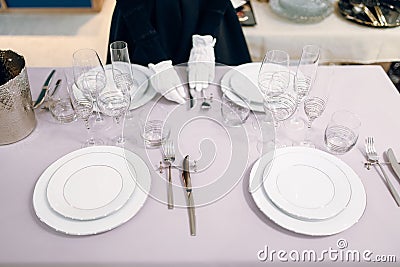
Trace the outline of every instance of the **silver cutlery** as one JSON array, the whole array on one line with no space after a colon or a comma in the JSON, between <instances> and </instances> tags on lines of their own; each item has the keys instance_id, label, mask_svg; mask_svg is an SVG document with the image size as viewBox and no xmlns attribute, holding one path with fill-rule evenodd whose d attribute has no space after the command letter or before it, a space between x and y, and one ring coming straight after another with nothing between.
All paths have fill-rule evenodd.
<instances>
[{"instance_id":1,"label":"silver cutlery","mask_svg":"<svg viewBox=\"0 0 400 267\"><path fill-rule=\"evenodd\" d=\"M171 170L172 164L175 160L175 153L174 144L172 140L166 140L162 147L163 147L163 159L168 165L168 182L167 193L168 209L173 209L174 207L173 200L172 179Z\"/></svg>"},{"instance_id":2,"label":"silver cutlery","mask_svg":"<svg viewBox=\"0 0 400 267\"><path fill-rule=\"evenodd\" d=\"M205 94L204 89L200 92L202 92L202 95L203 101L201 105L201 109L206 110L210 109L211 107L210 103L208 102L206 97Z\"/></svg>"},{"instance_id":3,"label":"silver cutlery","mask_svg":"<svg viewBox=\"0 0 400 267\"><path fill-rule=\"evenodd\" d=\"M394 187L390 181L386 173L382 167L379 161L379 157L375 149L374 142L374 138L372 137L367 137L365 141L365 145L367 157L370 162L374 164L378 165L385 179L386 184L392 196L396 202L397 205L400 206L400 197L396 191Z\"/></svg>"},{"instance_id":4,"label":"silver cutlery","mask_svg":"<svg viewBox=\"0 0 400 267\"><path fill-rule=\"evenodd\" d=\"M186 192L187 202L187 206L189 217L190 232L191 236L195 236L196 234L196 226L195 211L193 195L191 180L190 176L189 163L189 155L188 155L184 158L183 162L183 166L182 177Z\"/></svg>"},{"instance_id":5,"label":"silver cutlery","mask_svg":"<svg viewBox=\"0 0 400 267\"><path fill-rule=\"evenodd\" d=\"M386 153L390 163L390 165L394 171L396 175L398 180L400 181L400 165L397 160L392 149L390 148L389 148Z\"/></svg>"},{"instance_id":6,"label":"silver cutlery","mask_svg":"<svg viewBox=\"0 0 400 267\"><path fill-rule=\"evenodd\" d=\"M380 5L378 1L377 5L374 6L375 11L382 26L388 26L386 19L380 7Z\"/></svg>"},{"instance_id":7,"label":"silver cutlery","mask_svg":"<svg viewBox=\"0 0 400 267\"><path fill-rule=\"evenodd\" d=\"M34 102L33 107L34 108L36 109L37 108L41 105L42 105L47 95L49 87L49 85L51 82L53 76L55 72L55 69L53 69L48 76L45 81L42 87L42 89L36 101Z\"/></svg>"},{"instance_id":8,"label":"silver cutlery","mask_svg":"<svg viewBox=\"0 0 400 267\"><path fill-rule=\"evenodd\" d=\"M366 5L360 2L352 0L350 0L350 4L354 5L353 6L354 11L357 13L361 13L362 12L366 14L373 24L374 26L378 26L379 25L379 21L377 19L374 15Z\"/></svg>"}]
</instances>

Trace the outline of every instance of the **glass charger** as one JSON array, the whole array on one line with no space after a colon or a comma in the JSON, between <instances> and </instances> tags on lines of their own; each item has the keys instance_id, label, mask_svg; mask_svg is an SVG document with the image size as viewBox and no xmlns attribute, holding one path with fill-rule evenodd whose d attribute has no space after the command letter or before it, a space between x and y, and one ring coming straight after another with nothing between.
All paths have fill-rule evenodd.
<instances>
[{"instance_id":1,"label":"glass charger","mask_svg":"<svg viewBox=\"0 0 400 267\"><path fill-rule=\"evenodd\" d=\"M362 12L358 13L354 11L353 7L348 0L338 0L338 9L341 15L347 19L354 22L359 24L376 28L384 28L395 27L400 26L400 6L397 6L393 3L389 1L380 1L380 7L388 25L374 25L365 13ZM374 12L372 7L370 8L371 12Z\"/></svg>"},{"instance_id":2,"label":"glass charger","mask_svg":"<svg viewBox=\"0 0 400 267\"><path fill-rule=\"evenodd\" d=\"M366 196L365 191L360 179L354 171L345 163L339 159L329 154L322 151L317 151L322 155L335 163L347 176L352 192L350 200L348 204L344 210L335 216L329 219L312 221L295 218L289 215L278 208L269 199L262 185L263 181L263 172L271 157L269 153L263 155L253 166L251 170L249 182L249 191L255 203L262 213L263 213L275 223L288 230L301 234L313 236L326 236L339 233L347 229L357 223L363 214L366 206ZM301 148L305 150L315 150L310 148Z\"/></svg>"},{"instance_id":3,"label":"glass charger","mask_svg":"<svg viewBox=\"0 0 400 267\"><path fill-rule=\"evenodd\" d=\"M272 161L265 168L263 177L265 178L263 185L269 199L279 208L283 211L296 218L307 220L323 220L331 218L337 215L348 205L352 192L346 175L335 163L321 155L318 150L312 150L301 148L290 147L277 150Z\"/></svg>"},{"instance_id":4,"label":"glass charger","mask_svg":"<svg viewBox=\"0 0 400 267\"><path fill-rule=\"evenodd\" d=\"M127 165L124 157L108 152L91 152L83 154L78 150L78 155L60 166L53 174L47 186L47 195L48 201L53 210L68 218L79 220L92 220L108 216L121 208L128 200L134 191L135 185L135 179Z\"/></svg>"},{"instance_id":5,"label":"glass charger","mask_svg":"<svg viewBox=\"0 0 400 267\"><path fill-rule=\"evenodd\" d=\"M111 230L123 224L129 220L141 209L147 198L151 185L151 179L149 170L146 164L139 156L132 152L118 147L104 146L97 146L81 149L71 153L61 158L53 163L43 172L36 183L33 194L33 204L34 210L38 218L47 225L57 231L70 235L92 235L97 234ZM48 183L55 171L67 161L75 157L80 153L86 153L90 152L108 152L120 156L125 157L128 165L130 169L135 170L136 176L136 186L132 195L125 205L120 209L109 216L94 220L82 221L70 219L60 215L51 208L48 202L46 192Z\"/></svg>"},{"instance_id":6,"label":"glass charger","mask_svg":"<svg viewBox=\"0 0 400 267\"><path fill-rule=\"evenodd\" d=\"M321 21L327 17L334 11L333 4L328 1L321 1L321 5L313 5L313 8L304 7L303 5L299 5L299 9L301 7L298 11L292 3L290 10L284 5L282 5L280 0L269 0L269 4L273 12L280 16L295 22L304 23L316 23ZM290 3L292 0L288 1L285 1L285 4ZM312 9L312 12L308 11Z\"/></svg>"}]
</instances>

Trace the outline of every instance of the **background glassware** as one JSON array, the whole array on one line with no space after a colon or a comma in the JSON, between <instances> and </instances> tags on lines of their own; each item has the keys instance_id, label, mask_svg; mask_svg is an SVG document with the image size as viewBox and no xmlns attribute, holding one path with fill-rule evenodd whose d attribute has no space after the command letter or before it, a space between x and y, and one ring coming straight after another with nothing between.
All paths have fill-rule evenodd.
<instances>
[{"instance_id":1,"label":"background glassware","mask_svg":"<svg viewBox=\"0 0 400 267\"><path fill-rule=\"evenodd\" d=\"M239 126L246 122L250 114L249 101L245 98L239 95L232 90L226 88L222 96L221 109L221 113L223 121L226 125L236 127L234 126Z\"/></svg>"},{"instance_id":2,"label":"background glassware","mask_svg":"<svg viewBox=\"0 0 400 267\"><path fill-rule=\"evenodd\" d=\"M131 100L133 100L137 91L139 87L138 83L136 81L133 76L132 67L129 56L128 48L126 42L122 41L116 41L110 44L110 52L112 65L113 77L115 83L117 88L121 89L125 89L127 88L131 96ZM133 118L132 112L128 109L126 116L129 119Z\"/></svg>"},{"instance_id":3,"label":"background glassware","mask_svg":"<svg viewBox=\"0 0 400 267\"><path fill-rule=\"evenodd\" d=\"M358 133L361 123L359 117L355 114L349 111L345 110L340 110L333 113L331 117L330 121L326 128L324 138L325 144L328 151L334 154L343 154L349 151L353 148L356 143L358 139Z\"/></svg>"},{"instance_id":4,"label":"background glassware","mask_svg":"<svg viewBox=\"0 0 400 267\"><path fill-rule=\"evenodd\" d=\"M269 85L264 94L263 107L266 114L270 113L272 116L276 135L275 140L275 146L281 146L277 138L278 134L278 123L287 119L291 117L294 113L296 109L297 105L297 94L295 88L295 76L293 73L289 73L289 71L281 71L273 74Z\"/></svg>"},{"instance_id":5,"label":"background glassware","mask_svg":"<svg viewBox=\"0 0 400 267\"><path fill-rule=\"evenodd\" d=\"M105 88L107 83L105 71L102 63L96 51L92 49L81 49L74 52L73 57L73 67L75 82L76 86L85 94L89 94L93 100L96 107L95 109L96 113L96 118L95 122L98 123L104 124L104 121L97 107L97 99L100 92Z\"/></svg>"},{"instance_id":6,"label":"background glassware","mask_svg":"<svg viewBox=\"0 0 400 267\"><path fill-rule=\"evenodd\" d=\"M131 101L129 93L125 91L113 90L109 91L104 91L99 94L98 99L98 106L102 113L113 118L117 126L118 130L121 133L112 139L116 145L122 145L125 143L125 139L123 135L123 130L121 126L121 118L126 112L130 105L130 101Z\"/></svg>"},{"instance_id":7,"label":"background glassware","mask_svg":"<svg viewBox=\"0 0 400 267\"><path fill-rule=\"evenodd\" d=\"M67 87L71 102L72 106L75 111L76 116L84 121L87 131L89 138L84 142L83 147L105 144L102 140L94 137L90 125L89 120L93 112L94 108L94 102L92 97L90 94L86 94L86 95L81 92L74 92L74 79L73 75L66 72L66 79Z\"/></svg>"},{"instance_id":8,"label":"background glassware","mask_svg":"<svg viewBox=\"0 0 400 267\"><path fill-rule=\"evenodd\" d=\"M76 115L71 103L70 97L68 91L67 81L67 77L64 69L61 75L56 77L60 79L60 83L57 89L55 87L49 96L48 104L49 102L49 110L54 119L61 123L70 123L76 119Z\"/></svg>"},{"instance_id":9,"label":"background glassware","mask_svg":"<svg viewBox=\"0 0 400 267\"><path fill-rule=\"evenodd\" d=\"M258 85L262 95L263 95L268 88L273 74L278 71L282 74L287 75L289 74L289 57L288 53L283 51L277 50L270 50L265 55L260 68L258 76ZM287 71L287 74L284 72Z\"/></svg>"},{"instance_id":10,"label":"background glassware","mask_svg":"<svg viewBox=\"0 0 400 267\"><path fill-rule=\"evenodd\" d=\"M315 147L311 139L311 128L313 123L315 119L321 116L325 109L329 98L329 93L333 82L334 76L334 70L330 67L318 72L314 83L308 95L304 101L304 110L306 115L308 119L307 130L305 139L299 144L303 146Z\"/></svg>"},{"instance_id":11,"label":"background glassware","mask_svg":"<svg viewBox=\"0 0 400 267\"><path fill-rule=\"evenodd\" d=\"M315 79L317 71L320 55L320 47L313 45L307 45L303 47L301 57L297 67L296 74L296 89L298 97L298 103L296 113L300 105L305 99L308 94ZM299 130L304 128L304 122L298 118L300 117L294 115L288 124L289 128L293 130Z\"/></svg>"}]
</instances>

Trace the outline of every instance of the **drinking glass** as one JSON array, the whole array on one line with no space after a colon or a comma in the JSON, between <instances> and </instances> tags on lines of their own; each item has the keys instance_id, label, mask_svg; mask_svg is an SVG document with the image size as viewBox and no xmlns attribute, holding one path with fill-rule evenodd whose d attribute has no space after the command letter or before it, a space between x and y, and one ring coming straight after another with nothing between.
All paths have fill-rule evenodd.
<instances>
[{"instance_id":1,"label":"drinking glass","mask_svg":"<svg viewBox=\"0 0 400 267\"><path fill-rule=\"evenodd\" d=\"M105 144L102 140L94 137L90 126L89 119L93 112L94 108L94 102L92 96L89 94L84 94L80 91L75 88L77 88L74 82L74 77L73 79L72 74L66 74L66 78L67 88L70 98L71 104L74 110L76 115L79 119L83 120L86 128L87 129L88 139L84 142L83 147ZM85 83L85 81L82 82Z\"/></svg>"},{"instance_id":2,"label":"drinking glass","mask_svg":"<svg viewBox=\"0 0 400 267\"><path fill-rule=\"evenodd\" d=\"M272 116L275 132L277 133L279 122L287 119L291 117L294 113L296 109L297 105L297 94L295 88L295 75L286 71L281 71L273 74L268 87L266 88L264 96L263 106L266 114L271 114ZM275 146L281 146L277 138L275 138Z\"/></svg>"},{"instance_id":3,"label":"drinking glass","mask_svg":"<svg viewBox=\"0 0 400 267\"><path fill-rule=\"evenodd\" d=\"M313 45L307 45L303 47L301 56L296 72L296 89L298 97L298 103L297 107L304 101L310 90L312 86L316 76L320 55L320 47ZM300 130L304 128L304 124L303 120L300 120L298 116L294 115L288 124L288 127L293 130ZM298 113L298 108L294 114Z\"/></svg>"},{"instance_id":4,"label":"drinking glass","mask_svg":"<svg viewBox=\"0 0 400 267\"><path fill-rule=\"evenodd\" d=\"M120 134L112 138L113 142L118 146L123 145L126 141L123 135L123 131L121 122L121 118L126 112L130 105L130 100L131 102L130 96L127 92L116 90L108 90L100 93L98 97L98 105L102 113L113 118L118 130Z\"/></svg>"},{"instance_id":5,"label":"drinking glass","mask_svg":"<svg viewBox=\"0 0 400 267\"><path fill-rule=\"evenodd\" d=\"M52 92L49 96L49 101L48 99L49 106L49 110L54 119L61 123L69 123L76 120L76 115L71 103L70 98L68 91L66 71L62 71L58 81L57 80L58 85Z\"/></svg>"},{"instance_id":6,"label":"drinking glass","mask_svg":"<svg viewBox=\"0 0 400 267\"><path fill-rule=\"evenodd\" d=\"M226 89L223 93L222 97L221 108L221 113L223 121L226 125L235 127L241 125L246 122L250 114L249 101L232 90Z\"/></svg>"},{"instance_id":7,"label":"drinking glass","mask_svg":"<svg viewBox=\"0 0 400 267\"><path fill-rule=\"evenodd\" d=\"M110 52L112 65L113 77L115 83L117 88L122 89L128 89L131 96L131 100L133 100L137 91L139 87L136 81L133 76L132 67L129 56L128 47L126 42L122 41L116 41L110 44ZM127 119L132 119L133 117L132 112L128 108L126 116Z\"/></svg>"},{"instance_id":8,"label":"drinking glass","mask_svg":"<svg viewBox=\"0 0 400 267\"><path fill-rule=\"evenodd\" d=\"M102 63L96 51L92 49L81 49L74 52L73 57L73 69L74 73L75 83L79 90L86 94L90 95L94 102L96 114L96 118L95 122L98 124L103 124L105 123L101 115L97 106L97 99L100 92L106 87L107 81L105 71Z\"/></svg>"},{"instance_id":9,"label":"drinking glass","mask_svg":"<svg viewBox=\"0 0 400 267\"><path fill-rule=\"evenodd\" d=\"M286 52L278 50L270 50L265 55L260 68L258 76L258 81L259 89L262 95L264 95L270 84L271 78L274 73L278 72L285 76L282 78L288 79L289 71L289 56Z\"/></svg>"},{"instance_id":10,"label":"drinking glass","mask_svg":"<svg viewBox=\"0 0 400 267\"><path fill-rule=\"evenodd\" d=\"M334 112L329 123L326 128L324 138L325 143L327 150L333 154L343 154L349 151L353 148L356 143L358 139L358 131L361 125L359 117L355 114L349 111L345 110L340 110L335 112Z\"/></svg>"},{"instance_id":11,"label":"drinking glass","mask_svg":"<svg viewBox=\"0 0 400 267\"><path fill-rule=\"evenodd\" d=\"M141 137L143 138L145 146L148 148L157 148L164 144L167 139L169 138L170 134L170 130L169 126L164 123L164 121L156 119L149 119L149 120L142 118L140 122L140 127Z\"/></svg>"},{"instance_id":12,"label":"drinking glass","mask_svg":"<svg viewBox=\"0 0 400 267\"><path fill-rule=\"evenodd\" d=\"M334 76L334 72L333 68L326 68L324 72L319 71L316 76L314 84L309 93L304 101L304 110L306 115L308 119L306 136L304 140L299 145L310 147L315 147L311 139L311 128L314 120L321 116L325 109L329 98L329 94L333 81Z\"/></svg>"}]
</instances>

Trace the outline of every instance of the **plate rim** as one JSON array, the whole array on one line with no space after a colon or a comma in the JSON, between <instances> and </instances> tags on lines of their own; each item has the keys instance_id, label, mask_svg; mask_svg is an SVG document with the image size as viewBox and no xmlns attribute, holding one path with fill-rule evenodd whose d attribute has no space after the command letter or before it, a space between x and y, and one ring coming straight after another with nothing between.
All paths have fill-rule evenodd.
<instances>
[{"instance_id":1,"label":"plate rim","mask_svg":"<svg viewBox=\"0 0 400 267\"><path fill-rule=\"evenodd\" d=\"M255 174L263 157L270 156L266 153L256 161L251 168L249 180L249 192L259 210L274 223L283 228L292 232L309 236L330 236L344 231L348 229L358 222L364 214L367 202L365 189L360 178L349 165L340 159L321 150L303 147L287 147L278 149L297 149L315 151L314 153L321 153L329 157L335 158L344 169L351 174L348 178L352 188L352 196L347 209L346 209L336 216L330 219L321 221L301 221L286 215L275 207L272 203L268 201L261 185L256 188L251 188L252 182L256 179L260 179L259 185L262 181L262 177L255 177ZM345 220L344 216L348 216L352 218Z\"/></svg>"},{"instance_id":2,"label":"plate rim","mask_svg":"<svg viewBox=\"0 0 400 267\"><path fill-rule=\"evenodd\" d=\"M69 235L75 235L79 236L94 235L109 231L118 227L125 223L135 216L141 209L147 200L151 186L151 178L150 171L147 165L140 156L133 152L123 148L112 146L94 146L73 151L58 159L47 167L37 180L32 195L32 203L35 213L39 220L54 230ZM118 211L107 217L101 218L97 220L83 221L72 220L59 215L52 210L47 202L45 194L49 175L63 159L69 155L75 153L79 153L87 150L92 151L101 150L108 150L123 155L127 158L127 164L131 164L134 168L137 174L137 184L132 196L125 205ZM134 165L138 165L137 169Z\"/></svg>"}]
</instances>

